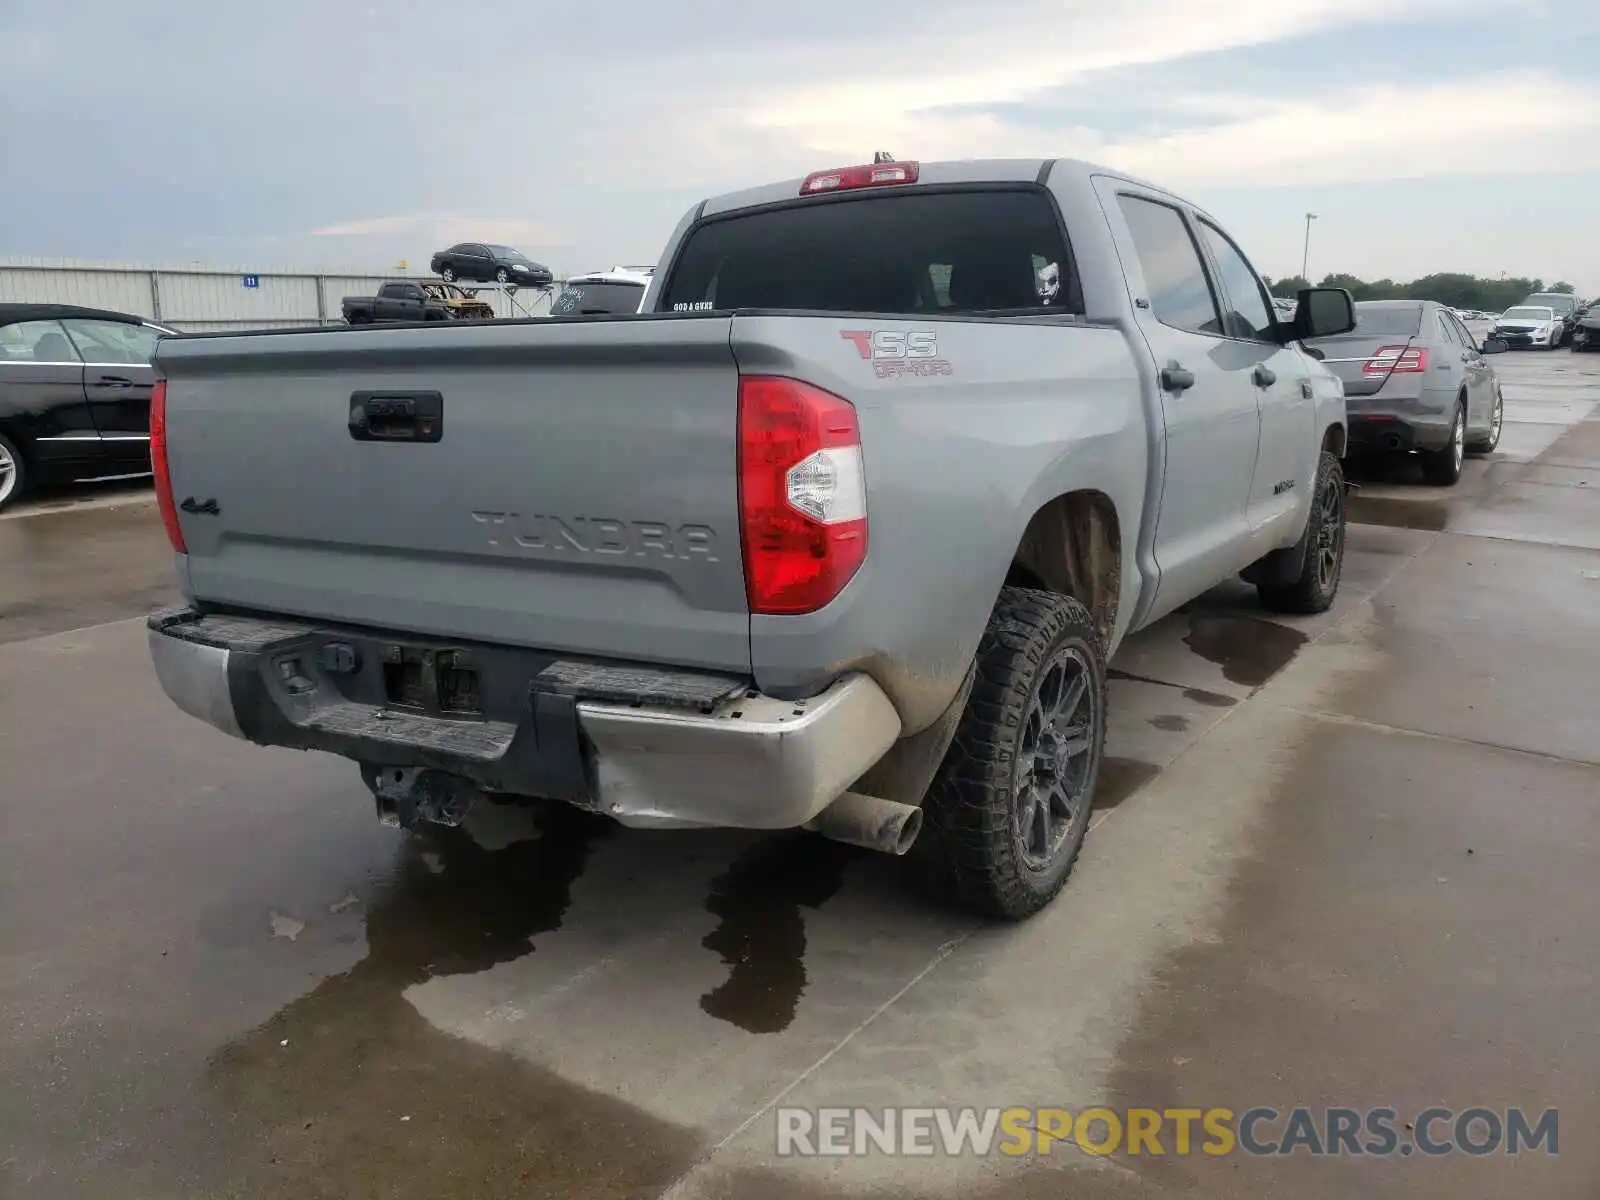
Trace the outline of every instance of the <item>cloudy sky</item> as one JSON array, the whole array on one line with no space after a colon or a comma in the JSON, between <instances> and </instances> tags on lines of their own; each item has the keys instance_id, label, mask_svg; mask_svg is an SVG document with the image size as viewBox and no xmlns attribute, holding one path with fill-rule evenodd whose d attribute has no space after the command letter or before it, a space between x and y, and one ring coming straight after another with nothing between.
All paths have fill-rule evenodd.
<instances>
[{"instance_id":1,"label":"cloudy sky","mask_svg":"<svg viewBox=\"0 0 1600 1200\"><path fill-rule=\"evenodd\" d=\"M1123 167L1185 192L1223 218L1268 275L1299 271L1305 212L1315 210L1310 269L1402 278L1449 269L1567 279L1600 292L1600 5L1590 0L1049 0L451 0L269 0L0 0L0 254L238 265L388 268L462 238L509 242L562 271L654 260L677 218L699 196L872 157L1075 156Z\"/></svg>"}]
</instances>

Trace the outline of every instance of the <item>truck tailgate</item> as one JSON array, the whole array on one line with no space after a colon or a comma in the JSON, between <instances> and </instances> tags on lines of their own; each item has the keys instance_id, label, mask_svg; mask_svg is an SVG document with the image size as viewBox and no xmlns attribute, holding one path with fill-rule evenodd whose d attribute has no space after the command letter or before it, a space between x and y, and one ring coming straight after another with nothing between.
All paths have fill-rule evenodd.
<instances>
[{"instance_id":1,"label":"truck tailgate","mask_svg":"<svg viewBox=\"0 0 1600 1200\"><path fill-rule=\"evenodd\" d=\"M187 548L187 588L197 601L452 638L524 645L562 652L744 672L750 668L749 633L739 536L736 373L726 316L276 333L162 340L155 366L167 382L167 441L173 491Z\"/></svg>"}]
</instances>

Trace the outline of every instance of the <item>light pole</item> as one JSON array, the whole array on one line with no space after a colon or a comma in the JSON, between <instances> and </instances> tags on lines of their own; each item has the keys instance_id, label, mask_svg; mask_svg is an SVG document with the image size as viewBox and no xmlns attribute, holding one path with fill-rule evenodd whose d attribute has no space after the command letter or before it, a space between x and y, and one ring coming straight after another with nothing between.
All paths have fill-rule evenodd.
<instances>
[{"instance_id":1,"label":"light pole","mask_svg":"<svg viewBox=\"0 0 1600 1200\"><path fill-rule=\"evenodd\" d=\"M1309 244L1311 229L1311 223L1317 218L1317 214L1308 212L1305 216L1305 228L1302 270L1301 277L1310 283L1308 272L1309 262Z\"/></svg>"}]
</instances>

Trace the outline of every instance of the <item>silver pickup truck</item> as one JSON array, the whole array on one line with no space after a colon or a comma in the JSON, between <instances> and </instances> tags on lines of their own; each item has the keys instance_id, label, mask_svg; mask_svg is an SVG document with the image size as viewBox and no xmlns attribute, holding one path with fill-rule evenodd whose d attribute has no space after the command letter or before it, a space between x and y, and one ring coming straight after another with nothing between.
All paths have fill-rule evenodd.
<instances>
[{"instance_id":1,"label":"silver pickup truck","mask_svg":"<svg viewBox=\"0 0 1600 1200\"><path fill-rule=\"evenodd\" d=\"M942 896L984 914L1018 920L1046 905L1066 881L1087 830L1106 728L1106 661L1123 637L1239 572L1274 611L1315 613L1332 603L1343 561L1345 409L1341 384L1298 343L1352 327L1348 292L1302 291L1292 324L1279 321L1256 272L1216 220L1162 188L1075 161L1005 161L864 165L703 201L682 218L637 315L185 336L160 342L151 431L158 496L188 605L150 617L150 646L162 687L181 709L239 738L352 758L391 823L456 822L484 794L570 802L632 826L797 828L901 855Z\"/></svg>"}]
</instances>

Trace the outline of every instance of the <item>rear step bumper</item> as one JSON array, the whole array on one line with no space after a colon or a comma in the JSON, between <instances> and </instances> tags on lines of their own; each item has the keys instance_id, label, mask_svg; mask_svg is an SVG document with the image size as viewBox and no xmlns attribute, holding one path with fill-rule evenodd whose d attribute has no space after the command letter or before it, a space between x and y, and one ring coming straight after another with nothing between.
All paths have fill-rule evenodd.
<instances>
[{"instance_id":1,"label":"rear step bumper","mask_svg":"<svg viewBox=\"0 0 1600 1200\"><path fill-rule=\"evenodd\" d=\"M891 747L902 730L896 710L878 685L865 675L847 675L818 696L794 702L760 694L736 677L570 660L520 649L422 647L406 635L172 609L153 614L148 621L152 660L163 690L178 708L222 731L257 744L326 751L349 758L371 771L419 768L466 779L485 791L563 799L634 826L781 829L805 825L846 790ZM402 648L426 656L431 679L435 657L469 660L482 714L447 713L385 701L385 666Z\"/></svg>"}]
</instances>

